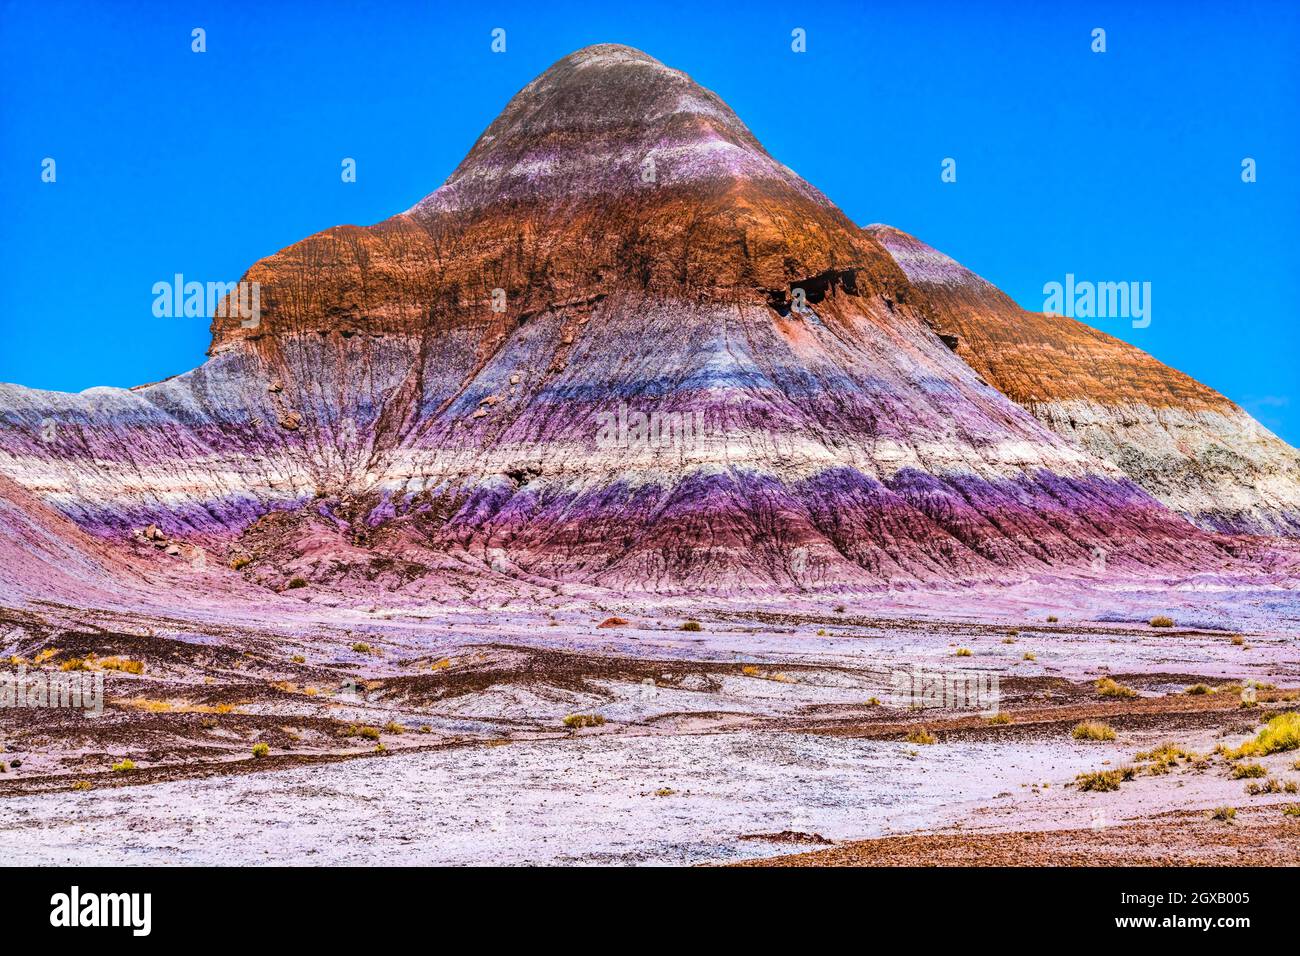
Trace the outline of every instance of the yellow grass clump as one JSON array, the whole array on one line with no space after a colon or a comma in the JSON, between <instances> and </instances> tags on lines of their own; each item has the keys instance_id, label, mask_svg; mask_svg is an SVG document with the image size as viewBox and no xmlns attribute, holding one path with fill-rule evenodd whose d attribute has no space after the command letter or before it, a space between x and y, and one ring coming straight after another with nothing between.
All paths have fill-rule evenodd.
<instances>
[{"instance_id":1,"label":"yellow grass clump","mask_svg":"<svg viewBox=\"0 0 1300 956\"><path fill-rule=\"evenodd\" d=\"M1229 759L1238 759L1244 757L1259 757L1300 748L1300 712L1290 711L1273 716L1263 727L1254 740L1247 741L1237 748L1226 752Z\"/></svg>"},{"instance_id":2,"label":"yellow grass clump","mask_svg":"<svg viewBox=\"0 0 1300 956\"><path fill-rule=\"evenodd\" d=\"M573 714L566 716L563 720L564 726L571 729L577 729L600 726L605 723L605 719L602 715L596 714Z\"/></svg>"},{"instance_id":3,"label":"yellow grass clump","mask_svg":"<svg viewBox=\"0 0 1300 956\"><path fill-rule=\"evenodd\" d=\"M1085 721L1075 726L1072 731L1072 737L1077 740L1098 741L1110 741L1116 739L1116 733L1109 725L1095 721Z\"/></svg>"},{"instance_id":4,"label":"yellow grass clump","mask_svg":"<svg viewBox=\"0 0 1300 956\"><path fill-rule=\"evenodd\" d=\"M1132 780L1136 774L1135 768L1130 767L1080 774L1076 777L1075 784L1080 791L1108 792L1118 790L1121 783Z\"/></svg>"},{"instance_id":5,"label":"yellow grass clump","mask_svg":"<svg viewBox=\"0 0 1300 956\"><path fill-rule=\"evenodd\" d=\"M1095 683L1095 687L1098 694L1104 697L1131 698L1139 696L1136 691L1126 686L1119 684L1110 677L1101 677Z\"/></svg>"},{"instance_id":6,"label":"yellow grass clump","mask_svg":"<svg viewBox=\"0 0 1300 956\"><path fill-rule=\"evenodd\" d=\"M354 725L356 724L345 727L339 731L339 736L344 738L359 737L378 741L381 733L378 728L366 725Z\"/></svg>"}]
</instances>

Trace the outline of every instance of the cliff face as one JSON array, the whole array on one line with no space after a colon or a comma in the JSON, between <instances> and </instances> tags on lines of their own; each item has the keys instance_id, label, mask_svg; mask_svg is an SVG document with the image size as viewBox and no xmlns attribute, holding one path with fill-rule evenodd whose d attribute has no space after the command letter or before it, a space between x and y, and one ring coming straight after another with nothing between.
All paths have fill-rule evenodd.
<instances>
[{"instance_id":1,"label":"cliff face","mask_svg":"<svg viewBox=\"0 0 1300 956\"><path fill-rule=\"evenodd\" d=\"M1220 531L1300 536L1300 455L1225 397L1132 346L1068 317L1024 311L997 288L918 240L889 226L874 226L865 230L887 248L925 302L925 310L937 332L956 337L956 350L980 375L1062 437L1117 467L1157 499L1204 528Z\"/></svg>"},{"instance_id":2,"label":"cliff face","mask_svg":"<svg viewBox=\"0 0 1300 956\"><path fill-rule=\"evenodd\" d=\"M1106 450L1097 435L1056 420L1083 407L1125 363L1150 362L1154 392L1173 382L1156 422L1221 414L1226 400L1134 351L1113 350L1117 370L1099 379L1082 332L1063 338L1071 365L1042 361L1054 337L1013 338L996 291L954 291L925 274L930 252L897 232L857 229L826 198L771 158L725 104L681 74L628 47L597 46L566 57L519 93L442 187L408 211L369 228L331 228L256 264L244 278L262 283L262 318L255 329L215 319L210 360L194 372L135 390L97 389L71 396L0 385L0 470L85 528L155 561L167 553L131 531L153 522L171 539L212 547L252 582L280 589L290 574L353 588L433 589L484 574L539 588L570 580L623 588L775 588L990 579L1036 572L1080 574L1233 568L1261 559L1262 545L1196 528L1158 500L1163 479ZM1205 485L1206 500L1245 493L1227 476ZM1041 380L1053 384L1048 415L1032 397ZM951 326L961 341L955 353L938 334Z\"/></svg>"}]
</instances>

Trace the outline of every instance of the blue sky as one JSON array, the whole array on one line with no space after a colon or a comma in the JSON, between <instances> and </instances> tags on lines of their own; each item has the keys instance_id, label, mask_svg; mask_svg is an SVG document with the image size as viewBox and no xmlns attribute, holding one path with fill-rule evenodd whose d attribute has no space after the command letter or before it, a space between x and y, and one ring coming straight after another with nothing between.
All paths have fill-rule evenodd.
<instances>
[{"instance_id":1,"label":"blue sky","mask_svg":"<svg viewBox=\"0 0 1300 956\"><path fill-rule=\"evenodd\" d=\"M1065 278L1152 283L1152 323L1142 330L1119 318L1091 321L1229 395L1293 444L1300 444L1300 349L1295 306L1300 274L1300 178L1295 167L1300 150L1300 5L1289 3L1024 4L903 2L884 4L750 3L730 11L698 3L552 4L354 2L88 3L0 0L0 380L63 390L152 382L200 363L209 338L205 320L154 318L151 287L179 272L197 280L236 280L253 261L331 224L371 224L410 206L441 183L512 94L557 59L591 42L629 43L684 71L725 98L774 155L821 189L859 223L886 222L913 233L988 278L1029 309L1043 308L1043 284ZM340 181L341 158L357 159L357 183ZM507 53L489 51L494 27L507 29ZM939 181L944 157L957 159L957 183ZM207 30L207 53L191 53L192 28ZM807 30L807 53L789 50L794 27ZM1258 182L1241 183L1241 160L1257 161ZM1107 30L1107 52L1089 50L1094 27ZM57 160L57 182L41 183L43 158Z\"/></svg>"}]
</instances>

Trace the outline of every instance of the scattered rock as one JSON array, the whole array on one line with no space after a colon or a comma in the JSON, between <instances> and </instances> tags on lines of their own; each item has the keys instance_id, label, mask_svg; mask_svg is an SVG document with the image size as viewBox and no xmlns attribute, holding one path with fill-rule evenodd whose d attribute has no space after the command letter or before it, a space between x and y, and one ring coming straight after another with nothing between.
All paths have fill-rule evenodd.
<instances>
[{"instance_id":1,"label":"scattered rock","mask_svg":"<svg viewBox=\"0 0 1300 956\"><path fill-rule=\"evenodd\" d=\"M766 834L745 834L740 836L739 840L750 841L758 841L793 844L833 845L833 841L827 839L817 833L808 833L790 830L785 830L778 833Z\"/></svg>"}]
</instances>

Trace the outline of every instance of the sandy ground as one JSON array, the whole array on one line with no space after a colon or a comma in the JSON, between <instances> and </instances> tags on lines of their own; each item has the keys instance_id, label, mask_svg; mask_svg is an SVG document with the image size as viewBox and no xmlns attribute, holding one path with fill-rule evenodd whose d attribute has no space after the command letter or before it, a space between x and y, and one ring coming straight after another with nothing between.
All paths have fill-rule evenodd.
<instances>
[{"instance_id":1,"label":"sandy ground","mask_svg":"<svg viewBox=\"0 0 1300 956\"><path fill-rule=\"evenodd\" d=\"M1214 748L1247 740L1267 716L1297 707L1300 661L1288 630L1229 631L1199 625L1160 629L1125 621L890 616L783 605L637 609L568 601L554 608L425 608L283 620L268 627L219 625L185 616L93 615L55 608L0 613L0 652L46 674L75 659L139 661L141 673L104 670L107 704L101 717L47 708L1 708L0 842L6 863L679 864L735 862L824 847L790 861L815 865L908 862L1300 862L1296 820L1281 809L1300 800L1284 788L1300 779L1300 750L1261 760L1280 791L1250 797ZM999 723L987 703L900 697L897 675L918 673L997 676ZM1207 758L1152 775L1136 755L1168 739ZM1080 792L1072 783L1079 773L1133 764L1140 770L1115 793ZM1086 719L1103 720L1117 731L1114 742L1077 742L1070 729ZM1092 682L1104 674L1135 690L1136 697L1101 698ZM1240 809L1236 823L1211 822L1207 812L1223 805ZM1241 707L1242 681L1260 681L1255 708ZM571 714L599 716L601 725L573 730L563 720ZM1212 695L1183 693L1197 682L1221 689ZM909 742L923 726L937 742ZM678 629L687 618L701 621L699 632ZM598 627L617 612L626 625Z\"/></svg>"}]
</instances>

